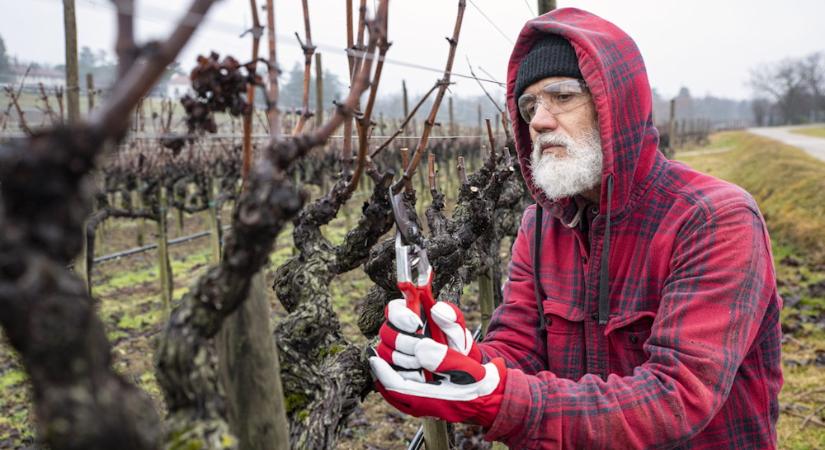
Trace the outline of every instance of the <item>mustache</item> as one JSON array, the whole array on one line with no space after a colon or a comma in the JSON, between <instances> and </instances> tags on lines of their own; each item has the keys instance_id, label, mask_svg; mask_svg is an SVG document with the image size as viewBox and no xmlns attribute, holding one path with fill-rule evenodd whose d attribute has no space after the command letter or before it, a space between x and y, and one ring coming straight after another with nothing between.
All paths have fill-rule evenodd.
<instances>
[{"instance_id":1,"label":"mustache","mask_svg":"<svg viewBox=\"0 0 825 450\"><path fill-rule=\"evenodd\" d=\"M538 134L534 140L533 145L534 149L540 150L542 147L549 146L561 146L568 147L573 144L573 140L569 136L547 132L547 133Z\"/></svg>"}]
</instances>

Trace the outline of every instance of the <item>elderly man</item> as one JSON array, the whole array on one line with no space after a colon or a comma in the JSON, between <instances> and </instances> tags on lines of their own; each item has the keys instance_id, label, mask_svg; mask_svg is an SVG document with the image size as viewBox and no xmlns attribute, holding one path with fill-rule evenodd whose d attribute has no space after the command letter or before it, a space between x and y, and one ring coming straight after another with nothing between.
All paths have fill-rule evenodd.
<instances>
[{"instance_id":1,"label":"elderly man","mask_svg":"<svg viewBox=\"0 0 825 450\"><path fill-rule=\"evenodd\" d=\"M779 309L769 238L761 215L753 199L742 189L664 158L657 148L658 133L653 125L651 91L642 58L632 39L610 22L578 9L560 9L532 20L524 26L509 62L507 96L523 176L536 203L526 210L513 250L503 304L497 309L484 342L474 344L458 308L442 302L433 307L432 320L448 336L449 346L422 336L423 322L399 300L390 303L376 354L369 359L379 390L387 401L408 414L483 424L489 440L500 440L515 448L773 448L776 444L777 397L781 386ZM425 382L423 370L436 373L436 381Z\"/></svg>"}]
</instances>

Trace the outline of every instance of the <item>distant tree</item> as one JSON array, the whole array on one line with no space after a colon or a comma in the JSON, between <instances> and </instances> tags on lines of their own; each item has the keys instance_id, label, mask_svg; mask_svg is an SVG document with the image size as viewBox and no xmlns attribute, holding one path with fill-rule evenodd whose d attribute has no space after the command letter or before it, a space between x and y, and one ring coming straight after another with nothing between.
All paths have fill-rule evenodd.
<instances>
[{"instance_id":1,"label":"distant tree","mask_svg":"<svg viewBox=\"0 0 825 450\"><path fill-rule=\"evenodd\" d=\"M86 75L90 73L94 78L95 86L99 88L104 88L110 85L114 80L116 75L117 67L115 62L110 60L105 50L100 49L96 51L87 46L83 46L78 55L78 69L82 84L84 83Z\"/></svg>"},{"instance_id":2,"label":"distant tree","mask_svg":"<svg viewBox=\"0 0 825 450\"><path fill-rule=\"evenodd\" d=\"M683 86L681 87L677 96L676 97L676 114L677 118L682 119L693 118L695 117L694 106L694 101L688 88Z\"/></svg>"},{"instance_id":3,"label":"distant tree","mask_svg":"<svg viewBox=\"0 0 825 450\"><path fill-rule=\"evenodd\" d=\"M769 124L769 116L771 107L771 103L768 99L762 98L756 98L751 103L751 108L756 126L765 126Z\"/></svg>"},{"instance_id":4,"label":"distant tree","mask_svg":"<svg viewBox=\"0 0 825 450\"><path fill-rule=\"evenodd\" d=\"M81 74L93 71L97 64L98 57L95 54L90 47L84 45L78 55L78 69Z\"/></svg>"},{"instance_id":5,"label":"distant tree","mask_svg":"<svg viewBox=\"0 0 825 450\"><path fill-rule=\"evenodd\" d=\"M5 82L12 81L13 77L11 70L11 66L9 58L7 54L5 45L4 41L0 35L0 82Z\"/></svg>"},{"instance_id":6,"label":"distant tree","mask_svg":"<svg viewBox=\"0 0 825 450\"><path fill-rule=\"evenodd\" d=\"M167 66L163 74L160 78L155 86L152 91L156 95L166 95L166 87L172 77L176 75L180 75L185 73L181 66L180 62L176 61Z\"/></svg>"},{"instance_id":7,"label":"distant tree","mask_svg":"<svg viewBox=\"0 0 825 450\"><path fill-rule=\"evenodd\" d=\"M279 105L286 109L302 107L303 85L303 78L304 68L303 64L295 63L287 75L287 81L281 85L279 96ZM341 97L343 90L345 86L337 75L324 69L323 78L323 92L325 109L331 107L333 100L343 101ZM313 68L310 83L310 97L309 101L310 109L314 109L316 103L314 70Z\"/></svg>"},{"instance_id":8,"label":"distant tree","mask_svg":"<svg viewBox=\"0 0 825 450\"><path fill-rule=\"evenodd\" d=\"M825 116L825 64L821 53L814 53L802 58L788 58L773 64L759 66L751 70L749 83L754 92L755 97L769 99L778 116L778 123L791 124L809 122Z\"/></svg>"},{"instance_id":9,"label":"distant tree","mask_svg":"<svg viewBox=\"0 0 825 450\"><path fill-rule=\"evenodd\" d=\"M799 70L803 85L805 86L811 95L811 100L814 111L812 120L822 120L825 116L825 53L821 52L817 52L809 55L802 59Z\"/></svg>"}]
</instances>

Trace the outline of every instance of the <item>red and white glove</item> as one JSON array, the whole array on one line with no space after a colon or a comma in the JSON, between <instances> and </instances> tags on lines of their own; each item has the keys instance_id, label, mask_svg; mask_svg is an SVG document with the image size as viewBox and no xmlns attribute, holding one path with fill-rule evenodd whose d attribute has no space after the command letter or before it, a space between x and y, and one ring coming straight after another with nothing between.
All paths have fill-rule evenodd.
<instances>
[{"instance_id":1,"label":"red and white glove","mask_svg":"<svg viewBox=\"0 0 825 450\"><path fill-rule=\"evenodd\" d=\"M499 410L503 395L506 370L502 359L497 358L486 364L481 364L481 354L464 324L463 316L456 306L440 301L431 309L431 316L447 337L449 345L441 344L423 336L421 319L406 307L404 300L393 300L386 309L387 321L379 332L380 341L369 361L377 389L387 401L401 411L417 417L434 417L453 422L471 422L487 427L491 426ZM421 369L425 369L436 375L434 381L427 382Z\"/></svg>"},{"instance_id":2,"label":"red and white glove","mask_svg":"<svg viewBox=\"0 0 825 450\"><path fill-rule=\"evenodd\" d=\"M378 355L397 369L408 369L407 371L420 371L421 367L415 360L413 356L413 350L415 343L423 337L423 324L419 316L407 307L404 299L397 299L388 303L385 309L385 322L379 330L380 341L376 349ZM456 305L446 302L436 302L430 312L434 323L430 325L438 327L446 337L448 346L480 363L482 359L480 351L471 333L466 327L465 320L461 311Z\"/></svg>"}]
</instances>

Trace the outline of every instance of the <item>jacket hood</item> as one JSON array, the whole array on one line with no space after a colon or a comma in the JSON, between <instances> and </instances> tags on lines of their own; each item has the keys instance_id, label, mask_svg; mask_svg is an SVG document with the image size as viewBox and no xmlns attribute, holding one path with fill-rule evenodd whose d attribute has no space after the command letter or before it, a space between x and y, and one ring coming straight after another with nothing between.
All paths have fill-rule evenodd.
<instances>
[{"instance_id":1,"label":"jacket hood","mask_svg":"<svg viewBox=\"0 0 825 450\"><path fill-rule=\"evenodd\" d=\"M612 177L613 185L611 215L617 218L632 205L634 188L642 182L651 170L657 157L658 147L658 132L652 122L652 95L643 59L634 41L623 31L613 24L593 14L574 8L561 8L528 21L521 31L509 60L507 80L507 103L514 131L514 137L522 174L533 198L541 207L566 223L570 223L577 211L574 202L567 198L551 202L533 182L530 159L532 149L528 126L519 115L514 91L519 66L535 42L548 34L560 35L568 40L576 51L582 76L590 89L598 116L603 155L603 166L600 209L603 214L607 209L607 194L608 178Z\"/></svg>"}]
</instances>

